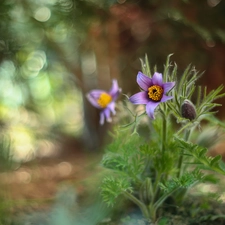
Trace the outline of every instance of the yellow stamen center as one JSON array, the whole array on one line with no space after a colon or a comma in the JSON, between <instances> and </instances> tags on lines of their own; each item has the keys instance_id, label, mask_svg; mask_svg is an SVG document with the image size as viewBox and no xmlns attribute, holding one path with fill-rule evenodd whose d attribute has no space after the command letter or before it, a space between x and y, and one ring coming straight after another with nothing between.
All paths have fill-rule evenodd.
<instances>
[{"instance_id":1,"label":"yellow stamen center","mask_svg":"<svg viewBox=\"0 0 225 225\"><path fill-rule=\"evenodd\" d=\"M164 91L162 87L158 85L154 85L148 88L148 95L151 100L156 101L160 101L162 99L163 93Z\"/></svg>"},{"instance_id":2,"label":"yellow stamen center","mask_svg":"<svg viewBox=\"0 0 225 225\"><path fill-rule=\"evenodd\" d=\"M105 108L106 108L108 104L112 101L112 97L108 94L107 93L103 93L99 96L99 100L98 98L97 103L98 103L100 107Z\"/></svg>"}]
</instances>

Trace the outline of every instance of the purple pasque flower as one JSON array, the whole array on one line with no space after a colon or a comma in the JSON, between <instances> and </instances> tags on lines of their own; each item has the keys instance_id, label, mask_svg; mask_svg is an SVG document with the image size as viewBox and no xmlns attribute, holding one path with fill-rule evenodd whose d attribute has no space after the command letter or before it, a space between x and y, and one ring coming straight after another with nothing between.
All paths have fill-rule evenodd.
<instances>
[{"instance_id":1,"label":"purple pasque flower","mask_svg":"<svg viewBox=\"0 0 225 225\"><path fill-rule=\"evenodd\" d=\"M175 86L175 82L169 82L163 83L162 74L160 73L155 72L152 78L149 77L145 75L141 72L139 72L137 76L137 82L143 91L137 93L130 97L129 100L134 104L145 104L146 106L146 112L149 117L153 119L155 118L154 116L154 112L156 108L161 102L165 102L173 98L172 96L168 96L165 94Z\"/></svg>"},{"instance_id":2,"label":"purple pasque flower","mask_svg":"<svg viewBox=\"0 0 225 225\"><path fill-rule=\"evenodd\" d=\"M100 115L100 124L103 125L105 120L105 118L107 122L111 122L112 120L110 116L111 111L114 116L116 112L115 109L115 102L117 99L121 91L121 90L118 85L117 80L113 79L112 81L112 85L111 89L107 92L103 90L95 89L88 92L86 96L90 103L95 107L101 110Z\"/></svg>"}]
</instances>

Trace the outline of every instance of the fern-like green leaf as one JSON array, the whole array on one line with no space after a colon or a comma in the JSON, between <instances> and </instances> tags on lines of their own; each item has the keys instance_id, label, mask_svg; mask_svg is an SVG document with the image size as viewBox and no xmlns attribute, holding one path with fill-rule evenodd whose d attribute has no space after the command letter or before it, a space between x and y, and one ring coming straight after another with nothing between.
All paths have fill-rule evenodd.
<instances>
[{"instance_id":1,"label":"fern-like green leaf","mask_svg":"<svg viewBox=\"0 0 225 225\"><path fill-rule=\"evenodd\" d=\"M169 180L164 184L160 183L160 187L164 192L168 193L173 191L174 190L181 188L188 188L192 186L198 182L202 182L204 180L204 176L202 172L198 169L192 170L194 171L184 173L180 178L175 177L170 180Z\"/></svg>"},{"instance_id":2,"label":"fern-like green leaf","mask_svg":"<svg viewBox=\"0 0 225 225\"><path fill-rule=\"evenodd\" d=\"M101 194L103 198L104 202L106 202L109 206L113 206L115 204L117 197L123 193L124 192L129 191L127 192L132 192L132 188L130 184L130 183L127 178L122 176L120 177L115 177L111 176L109 177L105 177L103 180L101 187Z\"/></svg>"},{"instance_id":3,"label":"fern-like green leaf","mask_svg":"<svg viewBox=\"0 0 225 225\"><path fill-rule=\"evenodd\" d=\"M204 169L212 170L224 175L225 175L225 167L224 163L221 159L221 156L217 156L213 157L209 156L206 155L206 148L203 147L189 142L185 142L185 141L181 139L176 137L175 139L179 142L180 146L184 151L184 152L188 152L191 156L197 162L196 165L203 165L204 167Z\"/></svg>"}]
</instances>

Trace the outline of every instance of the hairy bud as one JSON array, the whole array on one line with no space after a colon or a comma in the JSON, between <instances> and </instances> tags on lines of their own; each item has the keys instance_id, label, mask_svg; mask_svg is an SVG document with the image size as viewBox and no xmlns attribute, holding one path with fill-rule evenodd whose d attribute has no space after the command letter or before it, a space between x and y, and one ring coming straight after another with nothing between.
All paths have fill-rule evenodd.
<instances>
[{"instance_id":1,"label":"hairy bud","mask_svg":"<svg viewBox=\"0 0 225 225\"><path fill-rule=\"evenodd\" d=\"M196 117L196 110L194 104L190 101L186 99L185 99L181 106L181 113L182 117L183 117L190 120L194 120Z\"/></svg>"}]
</instances>

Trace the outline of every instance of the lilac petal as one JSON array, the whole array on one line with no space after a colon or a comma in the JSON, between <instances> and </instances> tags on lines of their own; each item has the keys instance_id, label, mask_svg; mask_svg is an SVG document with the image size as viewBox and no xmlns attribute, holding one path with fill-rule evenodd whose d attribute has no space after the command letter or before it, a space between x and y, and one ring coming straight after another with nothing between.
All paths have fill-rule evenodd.
<instances>
[{"instance_id":1,"label":"lilac petal","mask_svg":"<svg viewBox=\"0 0 225 225\"><path fill-rule=\"evenodd\" d=\"M100 113L100 125L103 125L105 120L105 116L103 111L101 112Z\"/></svg>"},{"instance_id":2,"label":"lilac petal","mask_svg":"<svg viewBox=\"0 0 225 225\"><path fill-rule=\"evenodd\" d=\"M109 116L110 117L106 117L106 119L108 123L112 122L112 118Z\"/></svg>"},{"instance_id":3,"label":"lilac petal","mask_svg":"<svg viewBox=\"0 0 225 225\"><path fill-rule=\"evenodd\" d=\"M98 89L94 89L89 92L87 93L90 95L94 98L98 99L99 97L102 93L106 93L106 91Z\"/></svg>"},{"instance_id":4,"label":"lilac petal","mask_svg":"<svg viewBox=\"0 0 225 225\"><path fill-rule=\"evenodd\" d=\"M116 114L115 107L115 102L110 102L112 103L108 104L107 108L111 111L114 116Z\"/></svg>"},{"instance_id":5,"label":"lilac petal","mask_svg":"<svg viewBox=\"0 0 225 225\"><path fill-rule=\"evenodd\" d=\"M146 112L151 119L155 119L154 112L156 108L159 104L161 102L156 102L150 101L146 106Z\"/></svg>"},{"instance_id":6,"label":"lilac petal","mask_svg":"<svg viewBox=\"0 0 225 225\"><path fill-rule=\"evenodd\" d=\"M109 92L110 95L112 96L113 100L116 100L119 95L121 91L121 90L118 85L118 83L116 79L113 79L112 84L112 86Z\"/></svg>"},{"instance_id":7,"label":"lilac petal","mask_svg":"<svg viewBox=\"0 0 225 225\"><path fill-rule=\"evenodd\" d=\"M162 86L163 84L162 74L160 73L155 72L152 78L152 81L153 85L157 85Z\"/></svg>"},{"instance_id":8,"label":"lilac petal","mask_svg":"<svg viewBox=\"0 0 225 225\"><path fill-rule=\"evenodd\" d=\"M169 96L163 95L162 100L161 98L161 102L165 102L169 100L173 99L173 96Z\"/></svg>"},{"instance_id":9,"label":"lilac petal","mask_svg":"<svg viewBox=\"0 0 225 225\"><path fill-rule=\"evenodd\" d=\"M139 92L135 94L129 98L130 102L132 102L134 104L146 104L151 100L148 98L148 94L144 91L140 92Z\"/></svg>"},{"instance_id":10,"label":"lilac petal","mask_svg":"<svg viewBox=\"0 0 225 225\"><path fill-rule=\"evenodd\" d=\"M166 93L170 90L175 86L175 82L168 82L163 84L164 93Z\"/></svg>"},{"instance_id":11,"label":"lilac petal","mask_svg":"<svg viewBox=\"0 0 225 225\"><path fill-rule=\"evenodd\" d=\"M137 78L137 82L141 88L145 91L148 91L148 89L151 85L152 87L153 82L152 84L152 79L149 77L140 72L138 72Z\"/></svg>"},{"instance_id":12,"label":"lilac petal","mask_svg":"<svg viewBox=\"0 0 225 225\"><path fill-rule=\"evenodd\" d=\"M97 101L102 93L105 93L105 91L101 90L93 90L89 92L89 94L88 92L86 96L89 101L93 106L97 108L101 108L97 102Z\"/></svg>"},{"instance_id":13,"label":"lilac petal","mask_svg":"<svg viewBox=\"0 0 225 225\"><path fill-rule=\"evenodd\" d=\"M106 119L107 122L111 122L112 120L110 116L110 109L108 108L106 108L100 112L100 125L103 125Z\"/></svg>"},{"instance_id":14,"label":"lilac petal","mask_svg":"<svg viewBox=\"0 0 225 225\"><path fill-rule=\"evenodd\" d=\"M112 120L110 116L110 109L109 108L105 108L103 111L103 113L107 122L111 122Z\"/></svg>"}]
</instances>

